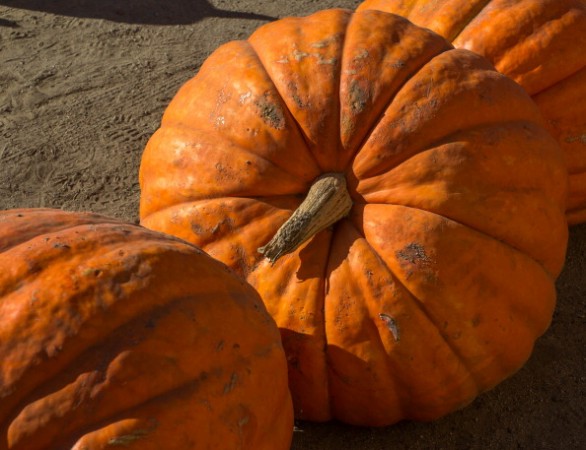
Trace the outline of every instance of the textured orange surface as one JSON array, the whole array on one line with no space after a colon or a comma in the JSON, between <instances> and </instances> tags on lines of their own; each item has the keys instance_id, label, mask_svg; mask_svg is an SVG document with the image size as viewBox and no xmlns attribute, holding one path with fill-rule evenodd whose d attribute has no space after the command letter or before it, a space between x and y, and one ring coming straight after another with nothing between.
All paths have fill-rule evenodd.
<instances>
[{"instance_id":1,"label":"textured orange surface","mask_svg":"<svg viewBox=\"0 0 586 450\"><path fill-rule=\"evenodd\" d=\"M570 177L570 184L567 207L567 216L570 224L586 222L586 3L582 0L398 0L367 0L357 7L359 11L373 9L401 15L418 25L433 30L452 42L455 47L469 49L485 57L494 64L497 69L524 87L537 103L546 120L546 128L558 141L564 151Z\"/></svg>"},{"instance_id":2,"label":"textured orange surface","mask_svg":"<svg viewBox=\"0 0 586 450\"><path fill-rule=\"evenodd\" d=\"M483 58L465 49L454 49L442 37L391 14L375 11L328 10L303 18L287 18L259 28L248 40L225 44L209 57L196 77L186 83L169 105L161 124L144 151L140 172L142 224L191 241L238 272L257 289L280 328L289 364L289 379L297 418L325 421L333 418L360 425L386 425L404 418L432 420L469 403L477 395L515 372L528 358L534 342L549 325L555 301L554 281L563 266L567 236L565 209L567 175L561 149L544 128L544 122L534 102L520 86L498 72ZM266 243L299 204L316 176L331 171L345 173L354 205L350 215L272 265L256 251Z\"/></svg>"},{"instance_id":3,"label":"textured orange surface","mask_svg":"<svg viewBox=\"0 0 586 450\"><path fill-rule=\"evenodd\" d=\"M118 446L140 449L289 449L293 430L291 401L287 385L286 363L277 328L256 293L221 264L186 242L98 215L46 209L23 209L0 211L0 449L104 449Z\"/></svg>"}]
</instances>

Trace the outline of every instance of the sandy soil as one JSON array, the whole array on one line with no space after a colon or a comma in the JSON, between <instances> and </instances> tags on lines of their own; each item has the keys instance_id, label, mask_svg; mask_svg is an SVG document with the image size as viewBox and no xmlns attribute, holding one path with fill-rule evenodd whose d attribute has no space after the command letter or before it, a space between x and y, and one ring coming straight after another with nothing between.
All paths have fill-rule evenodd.
<instances>
[{"instance_id":1,"label":"sandy soil","mask_svg":"<svg viewBox=\"0 0 586 450\"><path fill-rule=\"evenodd\" d=\"M245 37L264 22L290 15L305 15L331 6L354 8L358 0L275 0L220 0L208 1L102 0L0 0L0 208L51 206L71 210L90 210L136 222L139 193L137 174L142 148L157 127L165 106L182 83L192 77L209 53L223 42ZM298 424L293 445L294 450L325 449L561 449L586 448L585 364L586 224L572 228L567 265L559 281L559 305L549 332L538 341L532 358L522 370L465 409L435 423L403 423L389 428L362 429L336 424Z\"/></svg>"}]
</instances>

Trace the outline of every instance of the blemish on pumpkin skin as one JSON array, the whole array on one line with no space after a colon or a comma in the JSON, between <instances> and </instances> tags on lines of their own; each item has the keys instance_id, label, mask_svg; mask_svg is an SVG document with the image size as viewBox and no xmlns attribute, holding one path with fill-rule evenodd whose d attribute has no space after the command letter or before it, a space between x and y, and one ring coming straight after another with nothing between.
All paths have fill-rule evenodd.
<instances>
[{"instance_id":1,"label":"blemish on pumpkin skin","mask_svg":"<svg viewBox=\"0 0 586 450\"><path fill-rule=\"evenodd\" d=\"M131 434L125 435L110 439L107 444L109 446L121 446L128 447L132 443L144 437L148 434L148 430L137 430Z\"/></svg>"},{"instance_id":2,"label":"blemish on pumpkin skin","mask_svg":"<svg viewBox=\"0 0 586 450\"><path fill-rule=\"evenodd\" d=\"M566 137L565 140L566 143L573 143L577 142L586 145L586 134L581 134L583 135L572 136Z\"/></svg>"},{"instance_id":3,"label":"blemish on pumpkin skin","mask_svg":"<svg viewBox=\"0 0 586 450\"><path fill-rule=\"evenodd\" d=\"M212 227L209 231L210 231L212 235L214 235L223 227L228 231L233 231L234 229L234 221L230 217L226 217Z\"/></svg>"},{"instance_id":4,"label":"blemish on pumpkin skin","mask_svg":"<svg viewBox=\"0 0 586 450\"><path fill-rule=\"evenodd\" d=\"M214 167L216 167L215 168L221 176L225 176L227 172L226 168L225 168L221 162L217 162Z\"/></svg>"},{"instance_id":5,"label":"blemish on pumpkin skin","mask_svg":"<svg viewBox=\"0 0 586 450\"><path fill-rule=\"evenodd\" d=\"M294 50L292 55L295 60L299 62L306 58L310 57L316 59L318 65L334 65L338 62L338 58L334 57L329 58L325 58L322 54L316 52L312 53L304 52L298 50ZM288 56L283 59L278 61L282 63L289 62Z\"/></svg>"},{"instance_id":6,"label":"blemish on pumpkin skin","mask_svg":"<svg viewBox=\"0 0 586 450\"><path fill-rule=\"evenodd\" d=\"M342 37L340 34L334 34L334 35L311 44L312 47L320 49L325 48L332 44L340 41Z\"/></svg>"},{"instance_id":7,"label":"blemish on pumpkin skin","mask_svg":"<svg viewBox=\"0 0 586 450\"><path fill-rule=\"evenodd\" d=\"M310 54L306 52L302 52L298 50L294 50L293 53L293 58L298 62L307 57L311 55Z\"/></svg>"},{"instance_id":8,"label":"blemish on pumpkin skin","mask_svg":"<svg viewBox=\"0 0 586 450\"><path fill-rule=\"evenodd\" d=\"M386 64L389 66L396 69L402 69L406 67L406 63L403 61L400 60Z\"/></svg>"},{"instance_id":9,"label":"blemish on pumpkin skin","mask_svg":"<svg viewBox=\"0 0 586 450\"><path fill-rule=\"evenodd\" d=\"M205 233L205 231L203 227L198 223L192 222L190 227L191 229L196 235L200 236Z\"/></svg>"},{"instance_id":10,"label":"blemish on pumpkin skin","mask_svg":"<svg viewBox=\"0 0 586 450\"><path fill-rule=\"evenodd\" d=\"M103 270L92 268L86 268L82 273L83 276L91 276L98 277L101 275L102 271Z\"/></svg>"},{"instance_id":11,"label":"blemish on pumpkin skin","mask_svg":"<svg viewBox=\"0 0 586 450\"><path fill-rule=\"evenodd\" d=\"M305 103L298 94L297 87L296 83L292 81L288 83L287 87L290 95L293 100L297 106L298 108L302 109L308 106Z\"/></svg>"},{"instance_id":12,"label":"blemish on pumpkin skin","mask_svg":"<svg viewBox=\"0 0 586 450\"><path fill-rule=\"evenodd\" d=\"M221 127L225 125L225 120L224 116L218 116L215 121L215 125L217 128Z\"/></svg>"},{"instance_id":13,"label":"blemish on pumpkin skin","mask_svg":"<svg viewBox=\"0 0 586 450\"><path fill-rule=\"evenodd\" d=\"M108 446L117 447L128 447L133 443L137 441L146 437L150 433L156 429L157 425L157 421L151 418L152 425L148 428L138 429L128 434L123 435L110 439L107 443Z\"/></svg>"},{"instance_id":14,"label":"blemish on pumpkin skin","mask_svg":"<svg viewBox=\"0 0 586 450\"><path fill-rule=\"evenodd\" d=\"M346 68L345 73L352 75L355 75L360 70L364 68L368 63L367 59L369 55L369 51L363 48L357 55L353 57L350 63L351 70Z\"/></svg>"},{"instance_id":15,"label":"blemish on pumpkin skin","mask_svg":"<svg viewBox=\"0 0 586 450\"><path fill-rule=\"evenodd\" d=\"M413 242L406 245L403 249L396 252L397 259L408 262L412 264L421 266L428 265L431 261L431 260L426 253L424 247L417 243Z\"/></svg>"},{"instance_id":16,"label":"blemish on pumpkin skin","mask_svg":"<svg viewBox=\"0 0 586 450\"><path fill-rule=\"evenodd\" d=\"M334 57L327 59L324 58L320 55L318 58L318 64L321 65L336 65L338 61L338 59Z\"/></svg>"},{"instance_id":17,"label":"blemish on pumpkin skin","mask_svg":"<svg viewBox=\"0 0 586 450\"><path fill-rule=\"evenodd\" d=\"M369 55L369 54L368 50L364 49L359 53L359 54L354 57L354 61L359 60L367 58Z\"/></svg>"},{"instance_id":18,"label":"blemish on pumpkin skin","mask_svg":"<svg viewBox=\"0 0 586 450\"><path fill-rule=\"evenodd\" d=\"M293 95L293 99L299 108L303 108L306 106L299 96L295 94Z\"/></svg>"},{"instance_id":19,"label":"blemish on pumpkin skin","mask_svg":"<svg viewBox=\"0 0 586 450\"><path fill-rule=\"evenodd\" d=\"M350 107L354 115L361 113L367 105L369 98L368 92L361 88L358 82L354 81L350 85L349 91L349 95Z\"/></svg>"},{"instance_id":20,"label":"blemish on pumpkin skin","mask_svg":"<svg viewBox=\"0 0 586 450\"><path fill-rule=\"evenodd\" d=\"M396 342L400 341L400 335L398 326L395 320L390 315L382 313L380 313L379 318L384 322L387 327L391 332Z\"/></svg>"},{"instance_id":21,"label":"blemish on pumpkin skin","mask_svg":"<svg viewBox=\"0 0 586 450\"><path fill-rule=\"evenodd\" d=\"M280 106L273 102L269 101L268 96L266 95L256 101L255 105L260 116L265 123L275 129L280 130L285 129L285 118Z\"/></svg>"},{"instance_id":22,"label":"blemish on pumpkin skin","mask_svg":"<svg viewBox=\"0 0 586 450\"><path fill-rule=\"evenodd\" d=\"M341 133L345 136L354 134L355 129L356 125L355 123L351 118L344 114L341 118Z\"/></svg>"},{"instance_id":23,"label":"blemish on pumpkin skin","mask_svg":"<svg viewBox=\"0 0 586 450\"><path fill-rule=\"evenodd\" d=\"M252 96L251 92L246 92L248 93L241 94L239 98L239 103L240 105L244 105L248 99Z\"/></svg>"},{"instance_id":24,"label":"blemish on pumpkin skin","mask_svg":"<svg viewBox=\"0 0 586 450\"><path fill-rule=\"evenodd\" d=\"M228 102L231 98L231 94L226 92L225 88L223 87L219 90L217 98L217 105L219 106L224 104Z\"/></svg>"},{"instance_id":25,"label":"blemish on pumpkin skin","mask_svg":"<svg viewBox=\"0 0 586 450\"><path fill-rule=\"evenodd\" d=\"M425 249L422 245L415 242L411 242L402 249L395 252L395 255L405 273L407 278L411 276L416 272L421 274L427 279L425 280L431 283L436 282L436 274L432 267L434 262L432 258L426 253Z\"/></svg>"},{"instance_id":26,"label":"blemish on pumpkin skin","mask_svg":"<svg viewBox=\"0 0 586 450\"><path fill-rule=\"evenodd\" d=\"M229 381L224 387L223 394L227 394L232 391L236 387L239 380L238 374L234 372L234 374L233 372Z\"/></svg>"}]
</instances>

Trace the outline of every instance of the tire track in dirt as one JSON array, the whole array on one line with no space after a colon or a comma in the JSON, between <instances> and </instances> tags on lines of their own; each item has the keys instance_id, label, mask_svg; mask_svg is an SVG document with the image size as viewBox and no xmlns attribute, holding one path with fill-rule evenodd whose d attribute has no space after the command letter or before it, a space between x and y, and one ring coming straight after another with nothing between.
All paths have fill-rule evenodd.
<instances>
[{"instance_id":1,"label":"tire track in dirt","mask_svg":"<svg viewBox=\"0 0 586 450\"><path fill-rule=\"evenodd\" d=\"M6 88L0 93L0 137L5 143L1 159L3 168L0 191L5 207L30 206L44 206L78 210L89 209L134 220L137 214L138 196L137 169L144 144L157 127L164 108L180 84L192 75L206 51L191 48L189 63L179 62L180 69L170 66L173 60L165 45L154 42L160 37L157 27L144 28L104 22L95 34L95 21L53 16L41 17L47 22L46 27L32 28L39 23L22 12L12 20L19 25L16 30L0 28L0 36L12 41L10 56L0 66L0 79ZM183 45L191 32L173 39L176 46ZM23 128L37 135L36 145L31 144L29 133L22 133ZM34 46L25 40L35 39Z\"/></svg>"}]
</instances>

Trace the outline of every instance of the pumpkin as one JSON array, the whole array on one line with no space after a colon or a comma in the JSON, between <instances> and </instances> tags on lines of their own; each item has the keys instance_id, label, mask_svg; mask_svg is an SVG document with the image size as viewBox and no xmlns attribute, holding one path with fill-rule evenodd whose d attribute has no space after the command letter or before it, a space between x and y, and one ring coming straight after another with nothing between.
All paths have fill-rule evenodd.
<instances>
[{"instance_id":1,"label":"pumpkin","mask_svg":"<svg viewBox=\"0 0 586 450\"><path fill-rule=\"evenodd\" d=\"M425 0L367 0L358 6L359 11L373 9L401 15L418 25L431 29L448 39L456 48L466 48L482 55L492 62L499 71L507 75L524 87L538 105L546 120L546 127L558 141L564 152L569 173L569 189L567 203L567 216L569 224L586 223L586 2L579 0L446 0L435 2Z\"/></svg>"},{"instance_id":2,"label":"pumpkin","mask_svg":"<svg viewBox=\"0 0 586 450\"><path fill-rule=\"evenodd\" d=\"M0 402L1 449L102 449L118 447L142 449L289 449L293 428L293 412L287 384L287 366L277 327L256 292L224 266L190 244L171 237L99 215L47 209L21 209L0 212Z\"/></svg>"},{"instance_id":3,"label":"pumpkin","mask_svg":"<svg viewBox=\"0 0 586 450\"><path fill-rule=\"evenodd\" d=\"M337 420L358 425L387 425L403 419L432 420L461 407L520 368L531 353L534 342L548 328L555 302L554 280L563 266L568 231L564 213L567 179L562 151L545 128L540 112L524 90L476 53L452 47L445 39L398 16L382 12L332 9L301 18L286 18L260 27L247 40L225 43L206 60L197 75L184 84L165 110L160 128L151 137L143 153L140 170L142 225L192 242L233 269L256 288L280 329L289 367L289 382L297 418L318 421Z\"/></svg>"}]
</instances>

